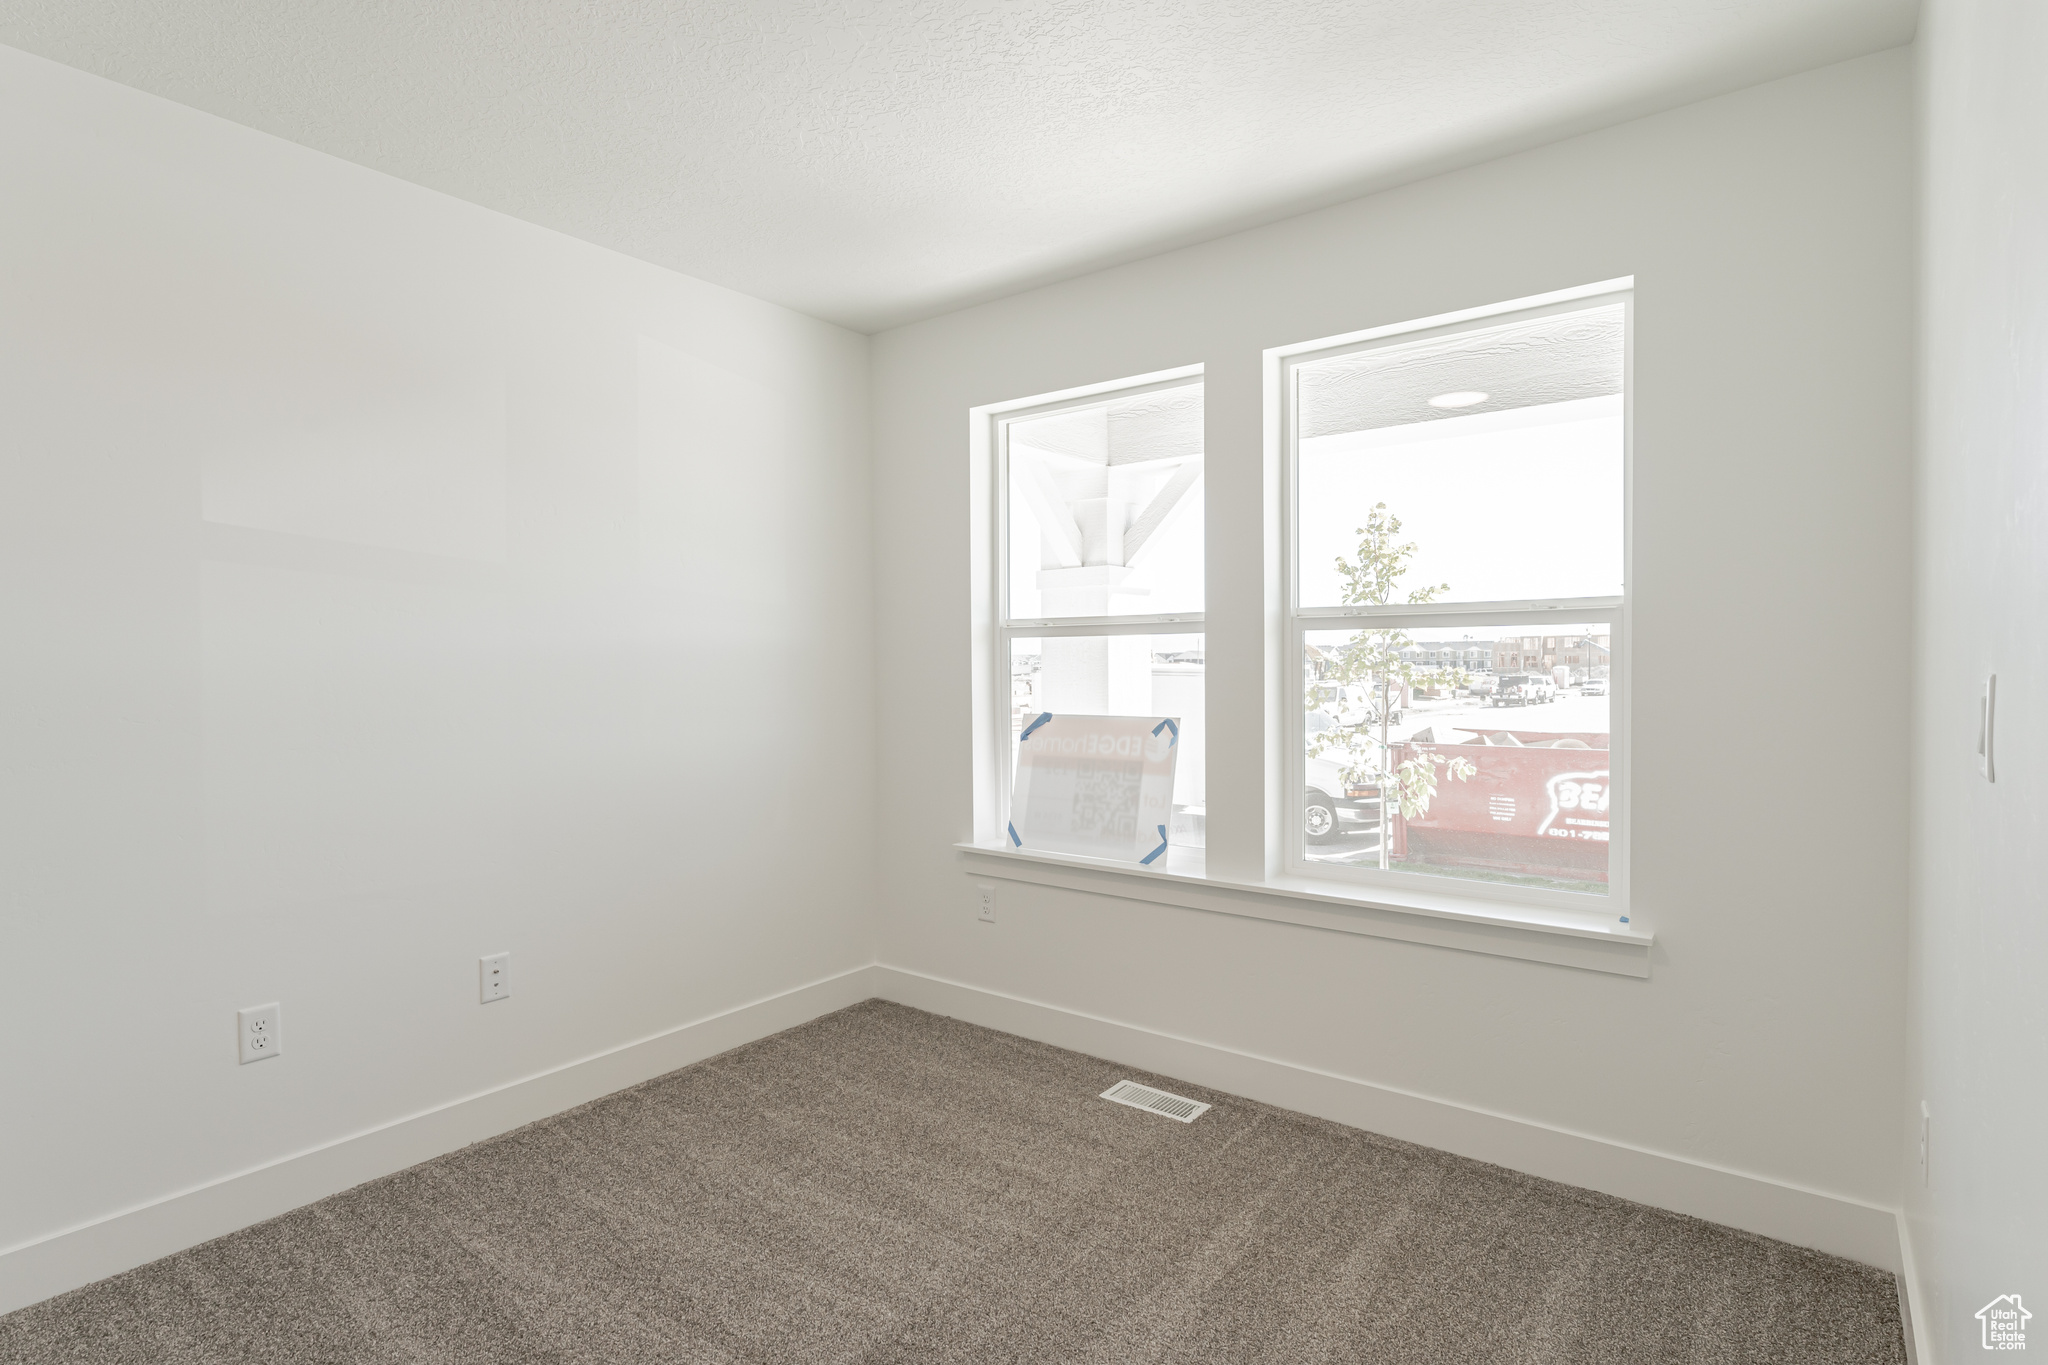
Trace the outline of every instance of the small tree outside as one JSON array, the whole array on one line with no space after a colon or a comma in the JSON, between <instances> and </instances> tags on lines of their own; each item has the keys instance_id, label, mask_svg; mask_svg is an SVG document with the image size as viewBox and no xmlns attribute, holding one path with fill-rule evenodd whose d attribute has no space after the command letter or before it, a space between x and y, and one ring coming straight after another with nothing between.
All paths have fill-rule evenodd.
<instances>
[{"instance_id":1,"label":"small tree outside","mask_svg":"<svg viewBox=\"0 0 2048 1365\"><path fill-rule=\"evenodd\" d=\"M1345 784L1378 786L1381 800L1380 867L1389 866L1392 805L1404 820L1425 816L1437 791L1439 767L1455 780L1467 781L1477 772L1470 760L1429 752L1392 764L1391 715L1402 694L1417 685L1469 687L1471 677L1460 667L1418 673L1408 656L1415 643L1406 632L1391 627L1358 630L1327 664L1322 681L1357 688L1371 699L1360 719L1346 724L1338 714L1336 726L1308 739L1311 758L1341 748L1348 759L1343 768ZM1369 510L1354 557L1336 560L1346 605L1388 605L1395 601L1418 545L1400 540L1402 522L1381 502ZM1431 603L1451 585L1444 583L1408 589L1404 601L1411 606ZM1304 705L1311 710L1321 703L1312 681Z\"/></svg>"}]
</instances>

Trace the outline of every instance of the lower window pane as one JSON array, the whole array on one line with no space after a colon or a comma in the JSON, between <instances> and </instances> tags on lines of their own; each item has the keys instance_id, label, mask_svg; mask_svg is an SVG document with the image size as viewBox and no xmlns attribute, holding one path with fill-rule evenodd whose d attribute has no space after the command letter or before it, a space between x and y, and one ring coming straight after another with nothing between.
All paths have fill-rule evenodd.
<instances>
[{"instance_id":1,"label":"lower window pane","mask_svg":"<svg viewBox=\"0 0 2048 1365\"><path fill-rule=\"evenodd\" d=\"M1179 756L1176 762L1170 843L1201 848L1205 843L1205 678L1204 635L1080 635L1011 640L1010 772L1016 771L1016 745L1023 730L1037 713L1173 717L1179 723Z\"/></svg>"},{"instance_id":2,"label":"lower window pane","mask_svg":"<svg viewBox=\"0 0 2048 1365\"><path fill-rule=\"evenodd\" d=\"M1609 866L1611 629L1605 622L1490 627L1473 622L1458 627L1307 632L1304 662L1306 788L1301 809L1301 845L1309 861L1598 894L1607 892Z\"/></svg>"}]
</instances>

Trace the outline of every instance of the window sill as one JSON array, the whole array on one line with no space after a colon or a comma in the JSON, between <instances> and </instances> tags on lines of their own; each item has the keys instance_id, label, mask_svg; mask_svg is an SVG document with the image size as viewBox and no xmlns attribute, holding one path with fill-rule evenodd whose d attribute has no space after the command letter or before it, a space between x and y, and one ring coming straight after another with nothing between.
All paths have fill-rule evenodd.
<instances>
[{"instance_id":1,"label":"window sill","mask_svg":"<svg viewBox=\"0 0 2048 1365\"><path fill-rule=\"evenodd\" d=\"M1619 925L1610 929L1560 913L1453 896L1391 895L1303 877L1278 877L1255 883L1209 877L1201 849L1172 847L1164 871L1081 857L1020 850L1000 845L955 844L973 874L1147 902L1420 943L1642 978L1649 977L1653 934Z\"/></svg>"}]
</instances>

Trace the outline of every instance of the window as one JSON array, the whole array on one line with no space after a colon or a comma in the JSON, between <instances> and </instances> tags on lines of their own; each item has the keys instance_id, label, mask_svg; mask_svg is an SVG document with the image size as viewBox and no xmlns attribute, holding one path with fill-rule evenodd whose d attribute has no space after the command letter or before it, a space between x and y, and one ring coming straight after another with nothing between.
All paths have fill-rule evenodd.
<instances>
[{"instance_id":1,"label":"window","mask_svg":"<svg viewBox=\"0 0 2048 1365\"><path fill-rule=\"evenodd\" d=\"M1628 937L1634 954L1648 941L1628 924L1627 879L1629 353L1633 297L1624 281L1514 305L1266 352L1279 503L1250 498L1205 508L1204 376L1197 367L975 410L976 796L973 853L1008 868L1079 855L1026 847L1009 819L1021 744L1040 715L1169 717L1180 725L1166 856L1142 872L1213 885L1199 892L1154 886L1146 896L1241 908L1255 898L1352 901L1458 919L1491 902L1500 919ZM1282 581L1263 583L1280 616L1205 617L1209 535L1236 565L1269 561ZM1266 710L1208 712L1207 662L1212 641L1238 685L1250 677L1287 679Z\"/></svg>"},{"instance_id":2,"label":"window","mask_svg":"<svg viewBox=\"0 0 2048 1365\"><path fill-rule=\"evenodd\" d=\"M1019 738L1035 714L1169 716L1179 722L1170 843L1195 848L1205 842L1205 694L1203 452L1203 385L1182 377L1000 414L993 419L997 514L997 611L992 677L1008 680L1008 704L991 709L1002 732L993 743L998 789L1007 803Z\"/></svg>"},{"instance_id":3,"label":"window","mask_svg":"<svg viewBox=\"0 0 2048 1365\"><path fill-rule=\"evenodd\" d=\"M1289 507L1287 646L1307 681L1300 704L1289 708L1290 783L1299 816L1289 838L1288 870L1396 887L1582 906L1624 905L1624 734L1611 723L1627 700L1613 658L1625 654L1628 295L1626 291L1293 353L1282 359Z\"/></svg>"}]
</instances>

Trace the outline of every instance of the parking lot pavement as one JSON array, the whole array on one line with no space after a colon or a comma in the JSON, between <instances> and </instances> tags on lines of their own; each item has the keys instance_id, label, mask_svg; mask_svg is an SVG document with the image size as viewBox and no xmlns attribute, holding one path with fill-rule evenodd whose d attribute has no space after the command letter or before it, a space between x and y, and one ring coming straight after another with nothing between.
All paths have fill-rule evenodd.
<instances>
[{"instance_id":1,"label":"parking lot pavement","mask_svg":"<svg viewBox=\"0 0 2048 1365\"><path fill-rule=\"evenodd\" d=\"M1344 833L1327 843L1306 845L1306 857L1309 861L1348 864L1378 865L1379 841L1376 829L1352 833Z\"/></svg>"}]
</instances>

